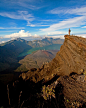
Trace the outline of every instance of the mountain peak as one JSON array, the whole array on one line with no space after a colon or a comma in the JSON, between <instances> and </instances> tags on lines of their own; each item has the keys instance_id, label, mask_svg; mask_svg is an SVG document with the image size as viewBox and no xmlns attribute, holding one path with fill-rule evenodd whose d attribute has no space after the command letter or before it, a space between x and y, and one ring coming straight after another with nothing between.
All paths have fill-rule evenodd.
<instances>
[{"instance_id":1,"label":"mountain peak","mask_svg":"<svg viewBox=\"0 0 86 108\"><path fill-rule=\"evenodd\" d=\"M20 37L13 40L20 41L24 41L26 40L22 39Z\"/></svg>"}]
</instances>

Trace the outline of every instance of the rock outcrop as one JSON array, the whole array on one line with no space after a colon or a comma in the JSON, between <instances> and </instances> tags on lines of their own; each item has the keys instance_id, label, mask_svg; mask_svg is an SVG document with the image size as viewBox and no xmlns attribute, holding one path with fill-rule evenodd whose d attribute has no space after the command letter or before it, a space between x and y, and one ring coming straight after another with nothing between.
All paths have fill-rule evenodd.
<instances>
[{"instance_id":1,"label":"rock outcrop","mask_svg":"<svg viewBox=\"0 0 86 108\"><path fill-rule=\"evenodd\" d=\"M30 77L33 81L37 82L41 80L41 79L45 79L47 81L51 79L56 75L58 76L69 75L74 72L78 74L85 73L86 73L86 39L81 37L76 36L72 36L66 35L64 36L65 38L65 40L63 44L60 49L56 55L56 56L51 62L44 65L40 68L36 70L36 71L32 73L29 70L26 74L28 80Z\"/></svg>"},{"instance_id":2,"label":"rock outcrop","mask_svg":"<svg viewBox=\"0 0 86 108\"><path fill-rule=\"evenodd\" d=\"M59 82L61 86L62 84L63 89L62 92L64 95L64 101L66 108L82 108L80 107L84 108L86 108L86 75L79 75L75 74L77 75L67 76L60 76L57 80L57 82ZM82 104L84 106L82 107Z\"/></svg>"},{"instance_id":3,"label":"rock outcrop","mask_svg":"<svg viewBox=\"0 0 86 108\"><path fill-rule=\"evenodd\" d=\"M56 71L57 71L57 74L60 75L68 75L73 72L77 73L78 74L82 74L80 73L86 72L86 39L81 37L73 36L65 35L65 39L64 43L61 47L60 51L56 54L56 57L51 61L50 65L54 66L53 72Z\"/></svg>"}]
</instances>

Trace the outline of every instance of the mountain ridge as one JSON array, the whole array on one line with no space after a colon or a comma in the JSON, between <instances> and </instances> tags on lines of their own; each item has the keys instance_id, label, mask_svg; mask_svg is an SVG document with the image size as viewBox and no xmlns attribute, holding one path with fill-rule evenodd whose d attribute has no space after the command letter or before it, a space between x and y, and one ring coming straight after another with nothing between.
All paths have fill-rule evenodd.
<instances>
[{"instance_id":1,"label":"mountain ridge","mask_svg":"<svg viewBox=\"0 0 86 108\"><path fill-rule=\"evenodd\" d=\"M34 80L35 82L41 81L39 80L43 78L46 80L49 80L53 78L56 75L60 76L63 75L61 76L65 75L69 75L73 72L77 73L78 74L82 74L80 73L86 72L86 58L85 60L86 56L86 52L85 54L86 48L86 42L85 44L86 39L81 37L75 36L73 36L65 35L65 40L63 44L53 60L45 65L43 65L40 69L39 74L40 72L40 76L38 75L39 76L38 79L35 80L35 78L33 78L32 75L29 75L30 72L28 72L27 71L26 76L28 76L29 79L31 76ZM34 73L34 76L35 77L35 74L39 73L36 70Z\"/></svg>"},{"instance_id":2,"label":"mountain ridge","mask_svg":"<svg viewBox=\"0 0 86 108\"><path fill-rule=\"evenodd\" d=\"M14 42L14 41L21 41L21 42L26 42L26 44L33 46L34 43L34 41L35 43L39 43L40 42L42 44L43 42L46 44L45 42L47 41L47 42L50 42L48 43L50 46L51 44L63 44L64 39L56 38L54 39L54 38L48 38L48 37L45 37L46 38L40 39L40 40L32 40L32 41L27 41L28 40L22 39L22 38L17 38L9 41L10 41L0 44L0 46L3 46L8 44ZM37 47L36 45L35 47ZM51 43L51 42L53 42ZM43 44L43 45L45 45ZM54 42L55 42L55 43ZM49 43L50 43L50 44Z\"/></svg>"}]
</instances>

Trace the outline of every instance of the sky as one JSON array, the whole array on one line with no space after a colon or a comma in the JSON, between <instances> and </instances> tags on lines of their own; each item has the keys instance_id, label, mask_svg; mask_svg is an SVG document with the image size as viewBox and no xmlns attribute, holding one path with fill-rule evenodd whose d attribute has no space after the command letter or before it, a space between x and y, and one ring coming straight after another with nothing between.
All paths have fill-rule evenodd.
<instances>
[{"instance_id":1,"label":"sky","mask_svg":"<svg viewBox=\"0 0 86 108\"><path fill-rule=\"evenodd\" d=\"M80 36L85 37L86 37L86 0L0 0L0 43L3 43L12 39L18 38L19 37L27 40L40 39L46 37L60 38L64 38L64 35L68 34L68 30L70 27L71 31L71 34Z\"/></svg>"}]
</instances>

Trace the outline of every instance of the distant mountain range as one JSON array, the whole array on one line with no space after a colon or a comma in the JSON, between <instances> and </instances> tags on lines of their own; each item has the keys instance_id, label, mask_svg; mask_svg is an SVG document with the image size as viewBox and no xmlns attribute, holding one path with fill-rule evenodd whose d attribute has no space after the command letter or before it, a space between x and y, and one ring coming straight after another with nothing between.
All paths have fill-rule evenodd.
<instances>
[{"instance_id":1,"label":"distant mountain range","mask_svg":"<svg viewBox=\"0 0 86 108\"><path fill-rule=\"evenodd\" d=\"M15 43L21 41L19 42L24 43L28 45L29 45L34 48L35 47L42 47L47 45L58 44L63 44L64 40L64 39L57 38L53 39L54 38L49 38L45 37L44 39L40 40L27 41L23 39L19 38L18 38L14 40L9 41L5 43L0 44L0 46L3 46L13 44L11 43L17 44Z\"/></svg>"},{"instance_id":2,"label":"distant mountain range","mask_svg":"<svg viewBox=\"0 0 86 108\"><path fill-rule=\"evenodd\" d=\"M34 48L35 47L41 47L54 44L63 44L64 40L65 39L55 38L57 39L49 38L45 38L41 40L28 41L28 45L29 45Z\"/></svg>"},{"instance_id":3,"label":"distant mountain range","mask_svg":"<svg viewBox=\"0 0 86 108\"><path fill-rule=\"evenodd\" d=\"M55 39L51 38L45 38L41 40L27 41L23 39L19 38L18 38L14 40L11 40L11 41L1 44L0 45L0 71L3 71L7 69L9 70L13 70L17 68L19 65L18 61L23 58L19 58L18 55L23 52L31 49L37 47L41 47L49 45L58 44L63 44L63 42L64 40L59 38Z\"/></svg>"}]
</instances>

